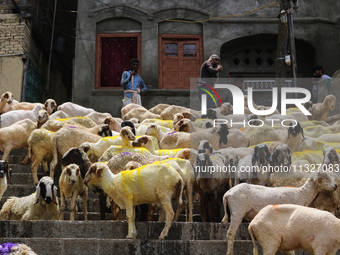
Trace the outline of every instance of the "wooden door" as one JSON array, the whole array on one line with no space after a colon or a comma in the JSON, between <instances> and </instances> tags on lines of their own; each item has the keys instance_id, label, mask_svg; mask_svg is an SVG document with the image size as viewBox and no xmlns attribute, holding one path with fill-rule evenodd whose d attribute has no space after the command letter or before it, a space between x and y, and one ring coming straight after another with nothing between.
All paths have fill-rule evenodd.
<instances>
[{"instance_id":1,"label":"wooden door","mask_svg":"<svg viewBox=\"0 0 340 255\"><path fill-rule=\"evenodd\" d=\"M200 66L202 62L201 57L202 56L201 49L201 41L199 37L195 38L162 38L161 45L160 56L160 60L159 87L165 89L190 89L190 78L199 78Z\"/></svg>"}]
</instances>

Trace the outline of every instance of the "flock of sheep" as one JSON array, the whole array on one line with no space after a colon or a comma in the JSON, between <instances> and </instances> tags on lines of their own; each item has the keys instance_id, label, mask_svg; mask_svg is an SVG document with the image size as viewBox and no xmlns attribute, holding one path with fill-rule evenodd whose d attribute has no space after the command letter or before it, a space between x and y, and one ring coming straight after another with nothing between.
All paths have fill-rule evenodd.
<instances>
[{"instance_id":1,"label":"flock of sheep","mask_svg":"<svg viewBox=\"0 0 340 255\"><path fill-rule=\"evenodd\" d=\"M245 115L232 115L232 105L225 103L219 108L209 109L204 117L199 111L175 105L159 104L150 109L134 104L130 104L122 108L120 118L69 102L58 106L53 99L46 100L45 104L16 102L11 91L2 95L0 103L0 149L4 154L0 164L0 200L10 179L9 155L12 149L27 148L27 154L22 164L31 159L33 183L36 187L36 193L23 197L9 197L0 210L0 220L63 220L67 208L65 200L70 198L70 221L74 220L77 212L76 200L79 196L83 201L83 216L87 220L86 204L89 189L99 195L101 219L105 219L105 210L109 202L114 219L128 219L128 238L134 238L138 235L135 227L136 205L148 204L147 218L152 221L156 208L159 212L159 220L165 220L165 226L158 238L164 239L167 235L173 219L177 221L181 212L185 207L186 222L193 222L193 201L199 200L201 221L221 221L230 224L227 234L228 244L227 255L233 255L233 245L236 232L243 219L250 221L249 231L254 243L254 254L258 254L255 239L260 244L264 255L274 254L278 251L293 253L296 249L301 248L314 254L334 254L340 247L340 220L336 217L340 203L339 179L340 165L340 122L326 123L329 111L334 110L337 101L333 95L326 96L324 102L306 106L312 115L308 117L295 108L288 109L286 115L257 116L248 112L245 100ZM39 165L43 165L44 171L51 173L39 180L37 172ZM173 198L178 204L176 214L172 208ZM59 202L55 180L59 184L60 198ZM266 108L253 104L256 109ZM241 122L253 124L241 126ZM232 122L239 124L231 126Z\"/></svg>"}]
</instances>

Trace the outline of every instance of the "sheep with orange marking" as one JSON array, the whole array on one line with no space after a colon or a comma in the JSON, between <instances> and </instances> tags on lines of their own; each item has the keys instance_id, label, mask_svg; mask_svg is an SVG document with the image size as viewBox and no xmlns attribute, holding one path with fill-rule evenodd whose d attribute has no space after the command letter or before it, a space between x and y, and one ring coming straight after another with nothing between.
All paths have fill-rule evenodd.
<instances>
[{"instance_id":1,"label":"sheep with orange marking","mask_svg":"<svg viewBox=\"0 0 340 255\"><path fill-rule=\"evenodd\" d=\"M155 204L161 208L165 214L165 226L158 239L163 239L167 236L174 214L171 203L172 197L177 194L179 203L182 204L182 193L184 186L184 182L180 175L171 165L156 163L144 166L133 170L123 171L116 175L114 175L106 164L102 163L95 163L90 168L85 177L84 182L86 186L96 185L103 189L121 209L125 209L128 222L128 233L127 238L136 238L137 234L135 223L135 206L142 204Z\"/></svg>"},{"instance_id":2,"label":"sheep with orange marking","mask_svg":"<svg viewBox=\"0 0 340 255\"><path fill-rule=\"evenodd\" d=\"M334 255L340 248L340 242L339 238L340 232L340 220L330 213L320 210L299 205L289 204L283 204L279 205L269 205L263 208L252 221L248 228L254 246L253 251L254 255L258 254L257 248L255 242L255 238L261 246L264 255L272 255L279 251L295 255L294 251L300 248L312 254L325 255L325 254Z\"/></svg>"},{"instance_id":3,"label":"sheep with orange marking","mask_svg":"<svg viewBox=\"0 0 340 255\"><path fill-rule=\"evenodd\" d=\"M227 205L228 205L231 213L231 222L227 233L228 245L227 255L233 255L233 248L235 235L238 228L241 223L243 218L250 222L261 209L268 205L281 204L295 204L307 206L311 203L320 191L325 190L336 190L337 186L334 178L327 172L313 172L303 186L290 188L284 187L266 187L259 185L255 185L244 183L238 184L226 192L223 197L223 201L225 212L222 222L228 223Z\"/></svg>"}]
</instances>

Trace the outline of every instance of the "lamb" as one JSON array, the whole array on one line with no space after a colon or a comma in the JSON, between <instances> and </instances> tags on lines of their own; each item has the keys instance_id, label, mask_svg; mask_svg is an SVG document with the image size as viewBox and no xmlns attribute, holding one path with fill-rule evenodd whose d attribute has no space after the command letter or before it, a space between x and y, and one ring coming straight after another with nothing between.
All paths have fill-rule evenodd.
<instances>
[{"instance_id":1,"label":"lamb","mask_svg":"<svg viewBox=\"0 0 340 255\"><path fill-rule=\"evenodd\" d=\"M70 164L63 169L59 181L60 192L61 204L61 211L59 219L62 220L64 219L64 213L66 205L64 200L71 197L70 209L71 213L70 214L70 221L74 221L75 216L77 209L76 200L78 196L82 198L83 204L83 210L84 220L87 221L87 202L88 188L84 184L83 179L80 174L80 169L78 165L74 164Z\"/></svg>"},{"instance_id":2,"label":"lamb","mask_svg":"<svg viewBox=\"0 0 340 255\"><path fill-rule=\"evenodd\" d=\"M86 116L92 119L97 125L101 124L105 124L104 122L108 117L112 117L110 113L102 113L98 112L94 111L96 112L92 112L87 115Z\"/></svg>"},{"instance_id":3,"label":"lamb","mask_svg":"<svg viewBox=\"0 0 340 255\"><path fill-rule=\"evenodd\" d=\"M41 104L39 104L35 106L33 110L18 110L7 112L1 115L0 121L1 127L2 128L7 127L21 120L25 119L29 119L36 123L37 119L38 113L41 109L42 111L43 105Z\"/></svg>"},{"instance_id":4,"label":"lamb","mask_svg":"<svg viewBox=\"0 0 340 255\"><path fill-rule=\"evenodd\" d=\"M45 129L37 129L32 131L32 132L27 140L28 148L28 157L31 158L31 163L33 182L34 186L38 184L38 179L37 172L39 164L43 164L44 170L46 173L48 170L48 163L52 162L53 157L52 152L52 138L55 133Z\"/></svg>"},{"instance_id":5,"label":"lamb","mask_svg":"<svg viewBox=\"0 0 340 255\"><path fill-rule=\"evenodd\" d=\"M123 120L119 118L108 117L104 120L104 124L105 124L109 125L110 129L114 131L119 132L121 129L121 124L123 121Z\"/></svg>"},{"instance_id":6,"label":"lamb","mask_svg":"<svg viewBox=\"0 0 340 255\"><path fill-rule=\"evenodd\" d=\"M17 122L10 126L6 127L0 129L0 150L4 152L2 159L8 162L10 152L14 149L18 149L23 147L27 149L28 151L28 147L27 140L31 133L36 127L36 125L32 120L28 119L24 119L22 120ZM26 163L28 159L28 152L22 163Z\"/></svg>"},{"instance_id":7,"label":"lamb","mask_svg":"<svg viewBox=\"0 0 340 255\"><path fill-rule=\"evenodd\" d=\"M128 222L128 233L127 238L135 238L137 234L134 221L135 211L135 206L141 204L157 204L165 213L165 226L158 239L163 239L168 233L174 213L172 208L171 201L172 197L176 194L178 194L178 200L180 205L182 202L182 193L184 186L183 181L180 175L173 167L168 164L151 164L134 170L124 171L116 175L112 173L107 165L102 163L95 163L90 168L85 177L84 182L86 186L96 185L102 188L113 200L121 209L125 209Z\"/></svg>"},{"instance_id":8,"label":"lamb","mask_svg":"<svg viewBox=\"0 0 340 255\"><path fill-rule=\"evenodd\" d=\"M312 112L311 120L317 120L326 121L329 112L331 109L331 111L335 109L336 105L336 97L333 95L327 95L322 103L316 103L312 105L311 114Z\"/></svg>"},{"instance_id":9,"label":"lamb","mask_svg":"<svg viewBox=\"0 0 340 255\"><path fill-rule=\"evenodd\" d=\"M328 172L313 172L303 186L295 188L283 187L266 187L259 185L255 185L244 183L235 186L226 192L223 197L223 201L225 212L222 222L228 223L227 204L228 204L231 214L231 222L227 233L228 245L227 255L233 255L233 245L236 232L243 218L249 221L251 221L259 211L267 205L284 204L296 204L306 206L310 204L320 191L325 190L335 190L337 186L333 177L332 178Z\"/></svg>"},{"instance_id":10,"label":"lamb","mask_svg":"<svg viewBox=\"0 0 340 255\"><path fill-rule=\"evenodd\" d=\"M7 183L11 183L12 185L10 177L11 175L11 168L9 168L8 164L6 161L2 160L0 160L0 201L2 197L7 188Z\"/></svg>"},{"instance_id":11,"label":"lamb","mask_svg":"<svg viewBox=\"0 0 340 255\"><path fill-rule=\"evenodd\" d=\"M10 197L4 204L0 212L0 220L57 220L59 217L59 208L57 196L57 188L54 184L53 179L45 175L39 182L36 188L36 192L28 196L22 197L21 198L15 197Z\"/></svg>"},{"instance_id":12,"label":"lamb","mask_svg":"<svg viewBox=\"0 0 340 255\"><path fill-rule=\"evenodd\" d=\"M58 107L57 110L60 110L66 113L68 116L73 117L81 116L85 116L93 112L94 112L94 110L90 108L87 108L77 104L70 102L65 102Z\"/></svg>"},{"instance_id":13,"label":"lamb","mask_svg":"<svg viewBox=\"0 0 340 255\"><path fill-rule=\"evenodd\" d=\"M258 254L255 242L255 238L259 243L263 251L263 255L269 255L274 254L278 251L294 254L292 251L300 248L305 250L312 254L331 254L335 255L340 247L339 235L340 233L340 220L328 212L299 205L287 204L282 205L269 205L263 208L256 216L249 225L248 229L252 239L254 249L252 254Z\"/></svg>"},{"instance_id":14,"label":"lamb","mask_svg":"<svg viewBox=\"0 0 340 255\"><path fill-rule=\"evenodd\" d=\"M41 128L43 124L47 122L49 118L48 112L44 109L43 109L39 111L37 117L37 128Z\"/></svg>"}]
</instances>

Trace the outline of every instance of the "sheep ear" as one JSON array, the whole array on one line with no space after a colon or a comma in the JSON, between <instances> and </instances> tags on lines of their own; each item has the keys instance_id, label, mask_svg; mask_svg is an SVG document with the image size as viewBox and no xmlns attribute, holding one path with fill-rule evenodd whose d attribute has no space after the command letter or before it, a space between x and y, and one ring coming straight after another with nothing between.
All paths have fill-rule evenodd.
<instances>
[{"instance_id":1,"label":"sheep ear","mask_svg":"<svg viewBox=\"0 0 340 255\"><path fill-rule=\"evenodd\" d=\"M40 187L38 183L38 186L36 188L36 200L34 204L34 205L38 203L39 202L40 192Z\"/></svg>"},{"instance_id":2,"label":"sheep ear","mask_svg":"<svg viewBox=\"0 0 340 255\"><path fill-rule=\"evenodd\" d=\"M57 192L58 188L54 185L53 184L52 197L52 202L56 205L58 205L57 194Z\"/></svg>"}]
</instances>

